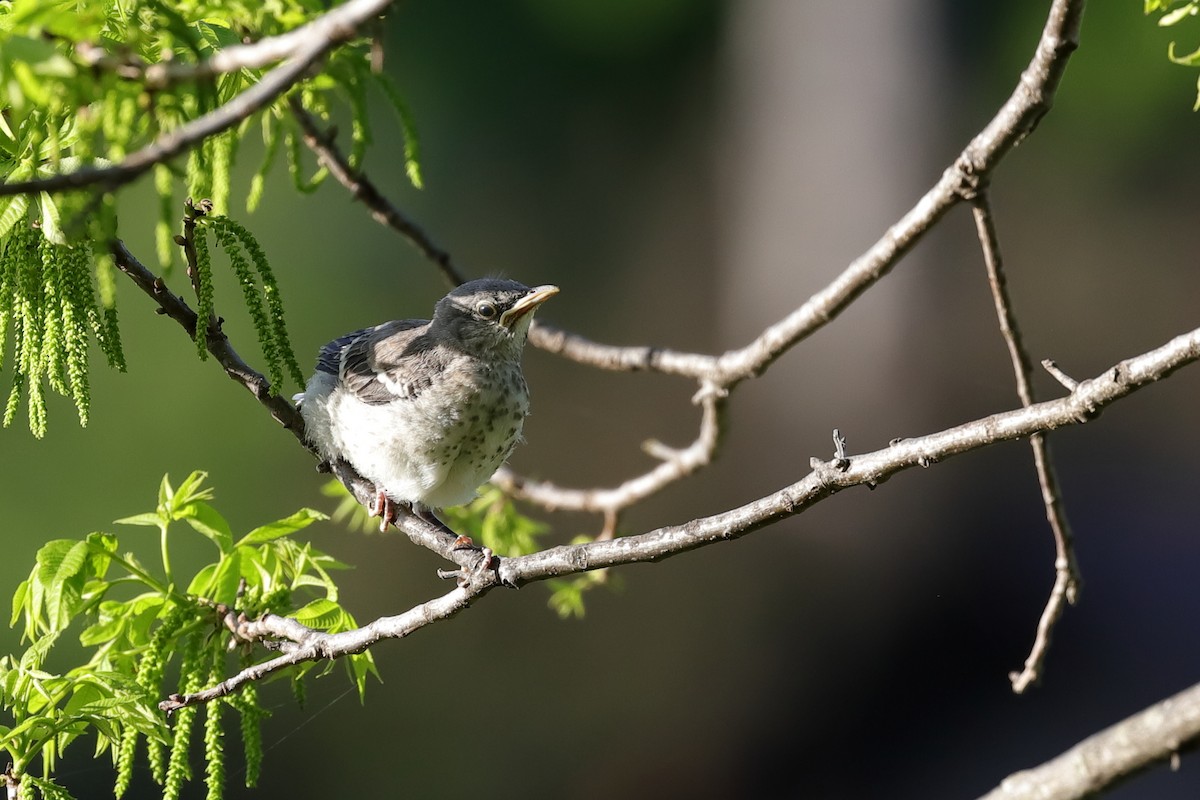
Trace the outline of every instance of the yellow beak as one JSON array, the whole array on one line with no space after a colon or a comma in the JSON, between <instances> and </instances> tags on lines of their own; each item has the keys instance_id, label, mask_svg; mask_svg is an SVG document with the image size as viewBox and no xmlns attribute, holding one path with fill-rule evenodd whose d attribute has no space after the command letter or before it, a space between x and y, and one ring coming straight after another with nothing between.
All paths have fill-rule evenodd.
<instances>
[{"instance_id":1,"label":"yellow beak","mask_svg":"<svg viewBox=\"0 0 1200 800\"><path fill-rule=\"evenodd\" d=\"M518 320L537 309L544 302L560 292L559 287L552 285L543 285L531 289L529 293L518 300L515 304L502 314L499 321L505 327L512 329Z\"/></svg>"}]
</instances>

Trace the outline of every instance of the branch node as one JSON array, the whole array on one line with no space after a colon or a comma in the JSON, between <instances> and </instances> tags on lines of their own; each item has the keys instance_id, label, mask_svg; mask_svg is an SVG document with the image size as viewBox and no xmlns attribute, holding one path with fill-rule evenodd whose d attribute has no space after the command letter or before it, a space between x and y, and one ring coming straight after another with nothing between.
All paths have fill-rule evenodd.
<instances>
[{"instance_id":1,"label":"branch node","mask_svg":"<svg viewBox=\"0 0 1200 800\"><path fill-rule=\"evenodd\" d=\"M700 405L704 403L727 398L729 394L728 388L724 386L708 380L702 381L699 389L692 397L691 402L695 405Z\"/></svg>"},{"instance_id":2,"label":"branch node","mask_svg":"<svg viewBox=\"0 0 1200 800\"><path fill-rule=\"evenodd\" d=\"M953 167L957 182L953 189L955 195L966 202L974 202L987 188L988 179L986 168L975 164L972 160L968 152L962 152L955 161Z\"/></svg>"}]
</instances>

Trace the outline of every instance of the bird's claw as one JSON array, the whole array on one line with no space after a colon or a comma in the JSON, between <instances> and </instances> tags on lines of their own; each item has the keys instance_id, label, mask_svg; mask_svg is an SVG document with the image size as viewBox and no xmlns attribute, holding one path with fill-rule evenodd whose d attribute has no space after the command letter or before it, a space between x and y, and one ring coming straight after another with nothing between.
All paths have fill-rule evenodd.
<instances>
[{"instance_id":1,"label":"bird's claw","mask_svg":"<svg viewBox=\"0 0 1200 800\"><path fill-rule=\"evenodd\" d=\"M486 572L495 570L499 574L499 560L490 548L482 547L480 551L480 557L469 567L465 566L455 570L437 570L439 578L446 579L454 578L459 588L481 581ZM500 579L503 585L514 586L511 582Z\"/></svg>"},{"instance_id":2,"label":"bird's claw","mask_svg":"<svg viewBox=\"0 0 1200 800\"><path fill-rule=\"evenodd\" d=\"M386 532L388 526L395 523L398 517L397 504L389 498L385 492L381 490L377 492L373 505L370 507L370 514L373 518L377 516L381 518L380 525L380 532Z\"/></svg>"}]
</instances>

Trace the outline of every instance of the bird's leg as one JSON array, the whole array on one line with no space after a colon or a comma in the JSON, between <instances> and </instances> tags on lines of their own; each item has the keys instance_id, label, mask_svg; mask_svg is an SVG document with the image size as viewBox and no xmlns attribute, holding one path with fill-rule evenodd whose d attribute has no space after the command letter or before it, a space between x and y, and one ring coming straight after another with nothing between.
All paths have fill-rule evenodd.
<instances>
[{"instance_id":1,"label":"bird's leg","mask_svg":"<svg viewBox=\"0 0 1200 800\"><path fill-rule=\"evenodd\" d=\"M458 534L447 525L436 515L435 511L419 503L413 503L411 507L415 516L442 531L456 537L452 549L457 550L478 549L470 537Z\"/></svg>"}]
</instances>

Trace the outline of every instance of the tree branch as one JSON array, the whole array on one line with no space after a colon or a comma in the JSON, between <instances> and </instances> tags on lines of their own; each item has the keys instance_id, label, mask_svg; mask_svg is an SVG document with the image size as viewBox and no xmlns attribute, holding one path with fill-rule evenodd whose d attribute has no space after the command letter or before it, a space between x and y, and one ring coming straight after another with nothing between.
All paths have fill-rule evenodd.
<instances>
[{"instance_id":1,"label":"tree branch","mask_svg":"<svg viewBox=\"0 0 1200 800\"><path fill-rule=\"evenodd\" d=\"M654 441L645 442L644 449L651 455L660 459L660 463L650 471L632 478L613 488L576 489L561 487L551 482L533 480L520 475L504 466L490 480L513 497L535 503L550 510L575 510L599 513L612 516L658 492L667 486L692 474L710 463L715 457L721 440L728 393L715 387L700 391L694 399L702 408L700 429L696 439L685 448L675 449Z\"/></svg>"},{"instance_id":2,"label":"tree branch","mask_svg":"<svg viewBox=\"0 0 1200 800\"><path fill-rule=\"evenodd\" d=\"M1160 761L1169 760L1175 765L1181 750L1194 747L1200 737L1200 685L1196 685L1158 703L1084 740L1059 756L1037 767L1013 774L979 800L1073 800L1090 796Z\"/></svg>"},{"instance_id":3,"label":"tree branch","mask_svg":"<svg viewBox=\"0 0 1200 800\"><path fill-rule=\"evenodd\" d=\"M926 467L950 457L994 444L1094 419L1104 407L1200 358L1200 332L1199 328L1149 352L1120 362L1093 379L1083 381L1066 397L1000 413L922 437L897 440L882 450L827 462L812 459L812 471L801 480L774 493L725 512L638 535L557 547L524 556L500 559L494 566L487 555L463 571L459 587L442 597L420 605L399 616L382 618L359 629L336 634L314 634L306 627L296 638L296 647L278 657L251 667L204 692L167 699L161 706L170 709L211 700L270 673L301 662L356 653L384 638L399 638L454 615L499 584L514 586L625 564L658 561L713 543L735 539L797 514L841 490L860 485L875 486L899 472L919 466ZM289 628L269 626L273 634L290 637ZM404 529L417 520L411 518L398 522Z\"/></svg>"},{"instance_id":4,"label":"tree branch","mask_svg":"<svg viewBox=\"0 0 1200 800\"><path fill-rule=\"evenodd\" d=\"M1039 433L1029 437L1047 520L1051 528L1056 550L1054 584L1036 630L1034 643L1022 670L1009 675L1013 691L1019 694L1040 678L1054 627L1065 609L1065 603L1075 604L1082 584L1070 529L1044 435ZM981 191L973 202L973 214L983 255L1000 330L1008 348L1019 398L1024 406L1033 405L1034 393L1030 380L1032 371L1031 360L1024 345L1008 292L994 219L986 191Z\"/></svg>"}]
</instances>

